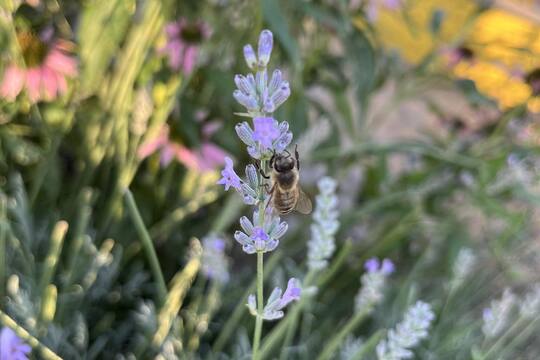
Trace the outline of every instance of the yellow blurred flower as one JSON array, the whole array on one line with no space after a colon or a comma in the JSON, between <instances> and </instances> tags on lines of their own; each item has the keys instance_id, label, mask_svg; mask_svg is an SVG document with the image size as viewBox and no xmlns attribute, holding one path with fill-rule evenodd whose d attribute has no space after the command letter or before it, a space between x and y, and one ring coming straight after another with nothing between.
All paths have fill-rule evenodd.
<instances>
[{"instance_id":1,"label":"yellow blurred flower","mask_svg":"<svg viewBox=\"0 0 540 360\"><path fill-rule=\"evenodd\" d=\"M408 2L406 8L401 12L385 10L381 11L374 26L380 41L385 48L396 50L410 63L417 64L433 51L444 55L444 50L449 44L465 44L466 50L471 52L471 58L464 58L451 64L451 73L458 77L474 81L480 92L497 100L502 110L526 103L530 112L540 112L540 98L537 90L533 90L525 75L540 68L540 24L508 11L513 6L518 6L522 15L532 1L505 1L505 6L490 9L478 15L478 8L475 2L467 0L417 0ZM436 37L429 29L436 10L444 14L440 31ZM360 21L354 21L358 27L362 28Z\"/></svg>"}]
</instances>

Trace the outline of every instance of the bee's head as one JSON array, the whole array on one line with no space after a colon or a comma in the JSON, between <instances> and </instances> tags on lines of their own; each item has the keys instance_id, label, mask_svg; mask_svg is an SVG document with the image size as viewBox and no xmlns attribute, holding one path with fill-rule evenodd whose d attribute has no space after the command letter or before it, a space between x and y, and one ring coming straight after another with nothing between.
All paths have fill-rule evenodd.
<instances>
[{"instance_id":1,"label":"bee's head","mask_svg":"<svg viewBox=\"0 0 540 360\"><path fill-rule=\"evenodd\" d=\"M279 172L283 172L292 170L295 166L295 160L292 156L288 155L278 154L276 155L275 156L273 166L275 171Z\"/></svg>"}]
</instances>

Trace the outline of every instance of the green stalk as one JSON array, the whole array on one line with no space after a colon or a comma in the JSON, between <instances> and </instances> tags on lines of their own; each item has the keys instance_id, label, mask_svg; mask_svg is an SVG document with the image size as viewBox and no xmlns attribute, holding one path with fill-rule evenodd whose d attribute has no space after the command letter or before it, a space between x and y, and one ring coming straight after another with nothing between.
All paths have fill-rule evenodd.
<instances>
[{"instance_id":1,"label":"green stalk","mask_svg":"<svg viewBox=\"0 0 540 360\"><path fill-rule=\"evenodd\" d=\"M46 296L46 291L47 285L51 284L62 248L63 243L66 233L68 229L68 223L62 220L57 222L53 230L51 235L51 239L49 251L45 259L43 271L39 284L39 292L42 296L42 302Z\"/></svg>"},{"instance_id":2,"label":"green stalk","mask_svg":"<svg viewBox=\"0 0 540 360\"><path fill-rule=\"evenodd\" d=\"M488 350L482 357L481 359L490 359L490 356L495 354L496 353L500 350L500 348L509 337L510 336L518 329L523 325L525 324L527 319L523 317L520 317L504 334L500 336L497 340Z\"/></svg>"},{"instance_id":3,"label":"green stalk","mask_svg":"<svg viewBox=\"0 0 540 360\"><path fill-rule=\"evenodd\" d=\"M345 339L348 334L353 331L356 327L360 325L370 311L364 310L356 313L353 318L348 321L345 325L327 344L320 355L316 360L325 360L330 359Z\"/></svg>"},{"instance_id":4,"label":"green stalk","mask_svg":"<svg viewBox=\"0 0 540 360\"><path fill-rule=\"evenodd\" d=\"M159 305L163 304L167 296L167 288L160 266L152 241L145 226L131 192L127 188L125 191L125 200L129 214L135 226L146 254L155 280L157 284L157 298Z\"/></svg>"},{"instance_id":5,"label":"green stalk","mask_svg":"<svg viewBox=\"0 0 540 360\"><path fill-rule=\"evenodd\" d=\"M253 360L258 360L258 348L259 348L262 331L263 313L264 304L263 293L263 252L257 252L257 310L256 323L254 332L253 345Z\"/></svg>"},{"instance_id":6,"label":"green stalk","mask_svg":"<svg viewBox=\"0 0 540 360\"><path fill-rule=\"evenodd\" d=\"M246 300L248 296L256 290L256 279L253 280L241 298L241 301L236 306L234 310L220 332L219 335L212 348L212 351L215 355L221 352L227 342L237 327L243 316L246 312ZM281 258L283 253L277 250L270 258L266 266L267 270L263 277L268 277L270 272L278 263Z\"/></svg>"},{"instance_id":7,"label":"green stalk","mask_svg":"<svg viewBox=\"0 0 540 360\"><path fill-rule=\"evenodd\" d=\"M359 351L355 354L354 354L350 360L360 360L364 358L366 354L370 353L376 346L383 337L385 335L386 331L385 329L380 329L374 334L364 343Z\"/></svg>"},{"instance_id":8,"label":"green stalk","mask_svg":"<svg viewBox=\"0 0 540 360\"><path fill-rule=\"evenodd\" d=\"M264 273L263 269L264 267L264 253L259 251L257 253L257 313L253 339L253 349L252 360L258 360L258 352L261 339L263 318L264 302L263 294L264 295L263 287ZM259 202L258 219L259 227L263 228L264 226L266 206L264 193L265 191L265 180L261 173L259 177L261 185ZM266 174L266 160L261 160L260 167Z\"/></svg>"},{"instance_id":9,"label":"green stalk","mask_svg":"<svg viewBox=\"0 0 540 360\"><path fill-rule=\"evenodd\" d=\"M3 299L4 295L5 286L6 266L6 228L7 224L6 213L6 199L3 193L0 193L0 299Z\"/></svg>"}]
</instances>

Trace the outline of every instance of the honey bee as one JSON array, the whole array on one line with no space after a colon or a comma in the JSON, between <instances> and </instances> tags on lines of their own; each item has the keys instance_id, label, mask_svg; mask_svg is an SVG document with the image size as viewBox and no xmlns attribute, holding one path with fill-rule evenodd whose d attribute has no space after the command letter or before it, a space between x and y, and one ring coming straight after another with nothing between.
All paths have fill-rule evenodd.
<instances>
[{"instance_id":1,"label":"honey bee","mask_svg":"<svg viewBox=\"0 0 540 360\"><path fill-rule=\"evenodd\" d=\"M294 158L286 149L283 154L274 154L270 160L270 165L272 172L270 177L264 176L272 179L272 185L269 192L271 195L269 201L277 212L282 215L287 214L294 210L304 214L309 214L312 210L312 203L308 196L304 193L299 184L299 169L300 165L298 152L295 146L295 154Z\"/></svg>"}]
</instances>

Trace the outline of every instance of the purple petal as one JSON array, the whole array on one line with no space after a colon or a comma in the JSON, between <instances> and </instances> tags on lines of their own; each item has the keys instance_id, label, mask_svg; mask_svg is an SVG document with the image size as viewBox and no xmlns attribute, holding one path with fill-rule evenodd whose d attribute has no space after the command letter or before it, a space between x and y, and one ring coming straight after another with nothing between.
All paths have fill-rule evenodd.
<instances>
[{"instance_id":1,"label":"purple petal","mask_svg":"<svg viewBox=\"0 0 540 360\"><path fill-rule=\"evenodd\" d=\"M251 69L255 67L257 63L257 59L253 48L251 45L245 45L243 49L246 62L249 68L251 68Z\"/></svg>"},{"instance_id":2,"label":"purple petal","mask_svg":"<svg viewBox=\"0 0 540 360\"><path fill-rule=\"evenodd\" d=\"M371 273L375 272L379 270L379 266L380 264L378 259L376 258L372 258L368 260L367 260L364 265L365 270L369 273Z\"/></svg>"}]
</instances>

